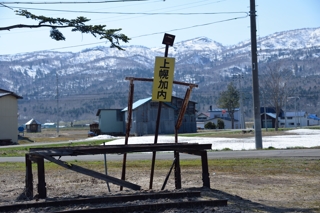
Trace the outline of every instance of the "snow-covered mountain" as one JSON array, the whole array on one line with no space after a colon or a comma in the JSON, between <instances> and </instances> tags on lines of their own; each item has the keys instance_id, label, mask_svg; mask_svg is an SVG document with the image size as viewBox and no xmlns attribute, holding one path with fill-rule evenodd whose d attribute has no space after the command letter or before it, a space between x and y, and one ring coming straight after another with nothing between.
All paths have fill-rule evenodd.
<instances>
[{"instance_id":1,"label":"snow-covered mountain","mask_svg":"<svg viewBox=\"0 0 320 213\"><path fill-rule=\"evenodd\" d=\"M22 108L20 114L26 117L34 117L38 114L52 115L56 109L55 102L57 95L57 87L61 104L66 99L65 109L60 109L66 113L66 117L72 118L90 114L95 115L94 111L100 108L119 107L126 106L128 83L125 79L126 76L153 78L154 57L164 55L164 46L152 48L141 46L124 46L125 52L103 46L92 47L76 53L45 51L11 55L0 55L0 87L15 92L24 97L21 103ZM244 41L234 45L225 46L204 36L176 43L169 49L169 57L176 58L175 80L199 84L199 88L193 93L193 99L197 101L200 109L204 109L208 105L212 105L219 92L225 88L226 83L232 75L241 73L247 77L246 89L250 94L251 60L251 51L250 40ZM259 64L262 69L265 64L282 60L282 66L292 70L298 77L320 76L320 28L307 28L275 33L265 37L258 38L258 46ZM145 97L151 94L150 84L139 82L136 87L136 98ZM183 97L185 88L178 86L174 92ZM42 108L31 101L47 100ZM206 102L202 99L211 99ZM301 91L306 88L301 87ZM93 96L96 100L92 101Z\"/></svg>"}]
</instances>

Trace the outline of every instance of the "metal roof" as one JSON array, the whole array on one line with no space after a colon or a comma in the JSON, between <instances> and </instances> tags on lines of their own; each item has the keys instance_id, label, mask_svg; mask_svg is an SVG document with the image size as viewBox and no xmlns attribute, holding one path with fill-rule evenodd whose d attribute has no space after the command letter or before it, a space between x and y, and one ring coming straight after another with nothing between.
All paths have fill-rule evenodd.
<instances>
[{"instance_id":1,"label":"metal roof","mask_svg":"<svg viewBox=\"0 0 320 213\"><path fill-rule=\"evenodd\" d=\"M149 98L141 99L133 103L132 108L132 110L134 110L140 106L146 103L152 99L150 96ZM128 107L127 107L123 109L122 112L127 111L128 109Z\"/></svg>"},{"instance_id":2,"label":"metal roof","mask_svg":"<svg viewBox=\"0 0 320 213\"><path fill-rule=\"evenodd\" d=\"M320 120L320 118L318 118L316 114L310 114L308 117L309 119Z\"/></svg>"},{"instance_id":3,"label":"metal roof","mask_svg":"<svg viewBox=\"0 0 320 213\"><path fill-rule=\"evenodd\" d=\"M276 118L276 113L267 113L265 114L273 118Z\"/></svg>"},{"instance_id":4,"label":"metal roof","mask_svg":"<svg viewBox=\"0 0 320 213\"><path fill-rule=\"evenodd\" d=\"M18 99L23 99L23 97L18 95L13 92L6 90L0 88L0 98L8 95L11 95L17 98Z\"/></svg>"},{"instance_id":5,"label":"metal roof","mask_svg":"<svg viewBox=\"0 0 320 213\"><path fill-rule=\"evenodd\" d=\"M10 93L0 93L0 97L4 97L5 96L10 95Z\"/></svg>"},{"instance_id":6,"label":"metal roof","mask_svg":"<svg viewBox=\"0 0 320 213\"><path fill-rule=\"evenodd\" d=\"M103 111L116 111L120 110L121 112L121 109L98 109L98 112L97 110L96 116L99 116L102 110Z\"/></svg>"},{"instance_id":7,"label":"metal roof","mask_svg":"<svg viewBox=\"0 0 320 213\"><path fill-rule=\"evenodd\" d=\"M217 120L220 119L222 120L231 121L231 118L229 117L218 117L214 118L211 118L205 121ZM240 120L234 118L234 121L237 122Z\"/></svg>"},{"instance_id":8,"label":"metal roof","mask_svg":"<svg viewBox=\"0 0 320 213\"><path fill-rule=\"evenodd\" d=\"M304 111L298 111L296 112L287 112L285 113L286 117L302 117L307 113Z\"/></svg>"},{"instance_id":9,"label":"metal roof","mask_svg":"<svg viewBox=\"0 0 320 213\"><path fill-rule=\"evenodd\" d=\"M37 124L42 124L40 122L32 118L33 119L29 120L26 124L25 122L25 125L29 125L33 123L33 121Z\"/></svg>"},{"instance_id":10,"label":"metal roof","mask_svg":"<svg viewBox=\"0 0 320 213\"><path fill-rule=\"evenodd\" d=\"M222 110L226 110L227 113L229 111L226 109L218 108L214 108L216 109L212 109L210 110L209 108L208 112L222 112ZM234 111L239 111L239 108L235 108Z\"/></svg>"}]
</instances>

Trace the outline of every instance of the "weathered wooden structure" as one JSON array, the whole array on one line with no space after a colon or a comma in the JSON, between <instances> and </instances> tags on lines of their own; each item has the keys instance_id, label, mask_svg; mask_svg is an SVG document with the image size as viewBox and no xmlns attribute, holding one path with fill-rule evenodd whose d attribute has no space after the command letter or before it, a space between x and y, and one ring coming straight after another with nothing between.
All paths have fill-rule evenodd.
<instances>
[{"instance_id":1,"label":"weathered wooden structure","mask_svg":"<svg viewBox=\"0 0 320 213\"><path fill-rule=\"evenodd\" d=\"M109 182L117 185L135 190L140 190L141 186L113 177L63 161L55 158L55 157L84 155L105 154L125 154L135 152L150 152L169 151L173 151L176 153L186 153L200 156L202 164L202 178L204 187L210 187L210 183L207 159L207 149L211 149L211 144L181 143L167 143L165 144L147 144L125 145L86 146L74 147L46 148L30 148L28 155L27 153L25 158L26 166L26 194L29 198L33 198L33 186L32 161L37 163L38 182L37 187L39 198L46 198L47 192L45 178L45 166L44 161L45 159L61 166L67 169ZM180 169L175 171L175 188L181 188L181 178ZM164 182L162 189L164 188L170 172L169 173ZM178 165L177 159L174 160L175 164Z\"/></svg>"},{"instance_id":2,"label":"weathered wooden structure","mask_svg":"<svg viewBox=\"0 0 320 213\"><path fill-rule=\"evenodd\" d=\"M99 128L99 123L93 123L89 125L90 128L90 132L92 132L96 134L96 135L100 135L101 132Z\"/></svg>"},{"instance_id":3,"label":"weathered wooden structure","mask_svg":"<svg viewBox=\"0 0 320 213\"><path fill-rule=\"evenodd\" d=\"M31 120L26 123L25 122L26 130L28 133L32 133L41 132L41 123L38 121L32 118Z\"/></svg>"},{"instance_id":4,"label":"weathered wooden structure","mask_svg":"<svg viewBox=\"0 0 320 213\"><path fill-rule=\"evenodd\" d=\"M46 198L46 189L45 176L44 159L48 160L68 169L103 180L109 183L119 185L121 190L125 187L135 190L140 190L141 186L129 182L125 180L126 169L127 153L138 152L153 152L152 158L150 180L149 188L152 189L156 152L163 151L174 151L174 161L166 177L162 187L162 191L165 188L167 181L173 167L174 167L175 186L176 190L181 188L180 154L181 153L185 153L201 156L203 187L210 187L210 183L207 158L207 149L211 149L211 144L183 143L178 143L178 132L182 124L183 119L188 107L189 100L192 88L199 86L195 84L173 81L173 84L188 86L185 96L181 104L181 107L174 126L175 139L175 143L157 144L159 130L162 101L158 102L158 109L155 130L154 144L141 144L129 145L128 142L131 126L133 105L134 81L142 81L153 82L154 79L128 77L125 79L130 81L127 112L126 126L125 145L112 145L84 147L41 148L31 148L28 155L26 153L26 193L28 197L33 197L33 179L31 162L33 161L37 163L38 173L38 190L39 198ZM59 160L53 157L101 154L119 154L119 153L123 154L123 162L121 180L108 175L99 173L88 169ZM165 38L162 44L166 44L165 57L168 55L168 47L173 45L174 35L165 34Z\"/></svg>"}]
</instances>

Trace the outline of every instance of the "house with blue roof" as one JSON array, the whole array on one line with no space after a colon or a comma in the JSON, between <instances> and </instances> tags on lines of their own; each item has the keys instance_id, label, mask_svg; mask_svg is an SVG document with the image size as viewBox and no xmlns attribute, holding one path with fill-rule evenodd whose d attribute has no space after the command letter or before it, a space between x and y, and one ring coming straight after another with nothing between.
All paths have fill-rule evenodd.
<instances>
[{"instance_id":1,"label":"house with blue roof","mask_svg":"<svg viewBox=\"0 0 320 213\"><path fill-rule=\"evenodd\" d=\"M320 118L316 115L318 114L309 114L308 117L308 126L319 125L320 125Z\"/></svg>"},{"instance_id":2,"label":"house with blue roof","mask_svg":"<svg viewBox=\"0 0 320 213\"><path fill-rule=\"evenodd\" d=\"M276 112L274 107L260 107L261 123L261 127L264 128L275 128L276 118ZM280 111L278 115L278 120L279 122L280 118L284 116L283 111L281 108ZM283 127L280 125L278 125L278 127Z\"/></svg>"},{"instance_id":3,"label":"house with blue roof","mask_svg":"<svg viewBox=\"0 0 320 213\"><path fill-rule=\"evenodd\" d=\"M284 127L288 128L297 127L302 127L306 126L319 125L320 118L318 118L316 114L309 114L305 111L289 111L285 112L281 109L280 112L278 116L278 127ZM261 107L261 123L262 123L261 127L263 128L267 127L269 128L273 128L275 127L276 117L276 113L273 107Z\"/></svg>"}]
</instances>

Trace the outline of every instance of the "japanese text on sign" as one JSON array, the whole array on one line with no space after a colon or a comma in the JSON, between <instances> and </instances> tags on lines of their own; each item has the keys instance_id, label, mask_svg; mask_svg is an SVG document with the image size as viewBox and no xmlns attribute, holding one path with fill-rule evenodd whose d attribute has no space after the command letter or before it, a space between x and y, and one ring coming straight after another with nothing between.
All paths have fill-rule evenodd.
<instances>
[{"instance_id":1,"label":"japanese text on sign","mask_svg":"<svg viewBox=\"0 0 320 213\"><path fill-rule=\"evenodd\" d=\"M172 92L173 80L174 72L175 60L174 58L162 57L156 57L154 72L153 88L152 93L152 100L155 101L171 102Z\"/></svg>"}]
</instances>

